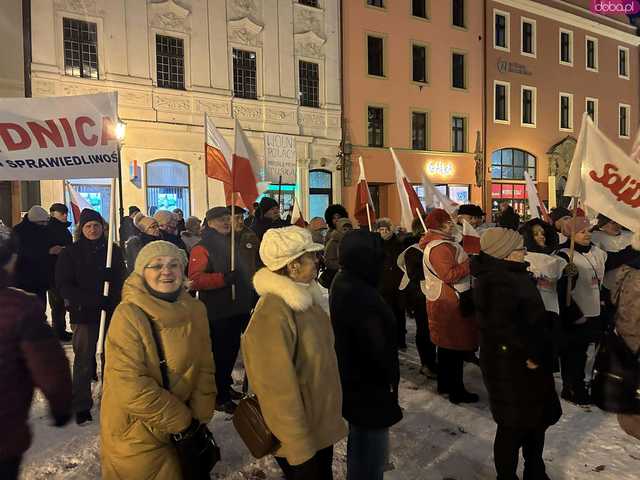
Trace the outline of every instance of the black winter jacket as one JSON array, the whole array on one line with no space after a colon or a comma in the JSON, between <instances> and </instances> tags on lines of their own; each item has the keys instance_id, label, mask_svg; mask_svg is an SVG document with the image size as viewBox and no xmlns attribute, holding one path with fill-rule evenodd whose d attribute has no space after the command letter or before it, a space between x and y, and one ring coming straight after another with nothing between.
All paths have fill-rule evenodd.
<instances>
[{"instance_id":1,"label":"black winter jacket","mask_svg":"<svg viewBox=\"0 0 640 480\"><path fill-rule=\"evenodd\" d=\"M474 299L481 330L480 364L485 384L489 393L491 411L496 422L501 425L518 428L537 428L550 426L558 421L562 413L553 378L553 346L549 318L535 284L527 271L527 264L501 260L482 253L472 259L471 273L477 278L474 287ZM540 366L534 370L527 368L526 363L528 359Z\"/></svg>"},{"instance_id":2,"label":"black winter jacket","mask_svg":"<svg viewBox=\"0 0 640 480\"><path fill-rule=\"evenodd\" d=\"M50 264L49 251L50 246L49 231L47 226L43 226L30 222L26 214L21 222L14 227L14 232L19 242L18 249L18 259L16 267L15 282L17 287L31 293L44 294L51 286Z\"/></svg>"},{"instance_id":3,"label":"black winter jacket","mask_svg":"<svg viewBox=\"0 0 640 480\"><path fill-rule=\"evenodd\" d=\"M119 232L120 236L121 242L125 243L131 238L139 234L140 232L134 224L133 218L129 216L123 218L121 224Z\"/></svg>"},{"instance_id":4,"label":"black winter jacket","mask_svg":"<svg viewBox=\"0 0 640 480\"><path fill-rule=\"evenodd\" d=\"M340 261L342 268L336 276L330 291L330 308L335 337L335 344L343 392L343 416L347 421L361 427L378 428L388 427L400 421L402 416L398 401L399 366L397 346L397 331L395 315L377 290L383 258L382 241L379 235L363 230L356 230L347 234L343 240L340 251Z\"/></svg>"},{"instance_id":5,"label":"black winter jacket","mask_svg":"<svg viewBox=\"0 0 640 480\"><path fill-rule=\"evenodd\" d=\"M289 223L279 218L274 221L264 217L260 216L256 216L253 221L250 227L254 232L260 241L262 241L263 236L269 229L276 228L280 228L284 227L289 226Z\"/></svg>"},{"instance_id":6,"label":"black winter jacket","mask_svg":"<svg viewBox=\"0 0 640 480\"><path fill-rule=\"evenodd\" d=\"M383 249L384 253L383 264L383 271L379 289L381 294L386 298L394 298L400 296L399 286L403 276L402 270L398 267L397 262L398 257L404 249L403 241L395 234L388 240L383 240Z\"/></svg>"},{"instance_id":7,"label":"black winter jacket","mask_svg":"<svg viewBox=\"0 0 640 480\"><path fill-rule=\"evenodd\" d=\"M61 222L55 218L51 217L49 221L48 229L49 243L49 247L60 246L67 247L73 243L73 237L68 229L72 222ZM54 286L55 282L55 268L59 255L49 255L49 264L50 286Z\"/></svg>"},{"instance_id":8,"label":"black winter jacket","mask_svg":"<svg viewBox=\"0 0 640 480\"><path fill-rule=\"evenodd\" d=\"M126 270L121 249L115 243L113 247L112 267L110 271L106 270L107 245L105 240L90 241L82 236L79 240L62 251L56 266L56 287L67 304L70 314L70 320L72 324L81 324L100 323L101 307L104 303L102 293L105 280L111 281L107 313L108 319L120 301L122 288L126 275Z\"/></svg>"}]
</instances>

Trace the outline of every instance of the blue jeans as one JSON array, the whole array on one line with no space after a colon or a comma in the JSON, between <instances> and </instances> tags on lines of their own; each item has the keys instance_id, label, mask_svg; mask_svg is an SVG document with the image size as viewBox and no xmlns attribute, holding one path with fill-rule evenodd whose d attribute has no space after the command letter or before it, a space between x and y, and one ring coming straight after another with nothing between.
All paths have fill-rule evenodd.
<instances>
[{"instance_id":1,"label":"blue jeans","mask_svg":"<svg viewBox=\"0 0 640 480\"><path fill-rule=\"evenodd\" d=\"M384 469L387 462L389 451L389 428L377 429L359 427L349 423L349 431L347 451L347 480L382 480L384 476Z\"/></svg>"}]
</instances>

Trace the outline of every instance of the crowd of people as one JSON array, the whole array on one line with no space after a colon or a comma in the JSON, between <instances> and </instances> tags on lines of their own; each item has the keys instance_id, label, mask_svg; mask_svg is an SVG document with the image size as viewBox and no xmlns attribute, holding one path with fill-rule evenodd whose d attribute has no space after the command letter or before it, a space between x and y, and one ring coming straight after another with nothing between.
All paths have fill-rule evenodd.
<instances>
[{"instance_id":1,"label":"crowd of people","mask_svg":"<svg viewBox=\"0 0 640 480\"><path fill-rule=\"evenodd\" d=\"M407 317L416 322L415 341L421 364L420 373L436 382L437 392L454 404L479 402L478 394L468 390L463 379L465 363L479 363L495 424L494 460L498 480L514 480L521 449L526 480L548 480L543 459L546 430L563 415L553 373L561 372L561 398L578 405L590 405L590 358L605 332L615 326L633 352L640 347L640 238L601 214L594 221L561 207L551 210L549 222L537 218L525 222L506 204L494 224L488 224L479 205L461 205L453 215L439 208L414 221L410 233L381 217L369 228L351 220L343 205L329 205L324 216L311 219L305 228L290 225L276 200L265 196L250 208L213 207L201 219L161 209L149 217L134 206L120 223L119 245L112 245L111 267L106 267L109 226L96 210L83 209L71 236L66 205L33 206L12 231L0 225L0 358L11 358L0 372L0 387L6 396L0 418L18 436L0 443L0 478L17 478L21 457L31 441L27 422L34 386L48 398L55 426L63 426L73 417L79 426L93 421L92 381L103 379L100 419L103 478L209 478L209 470L185 464L182 452L195 450L210 435L206 426L216 411L233 414L248 391L255 393L266 425L279 442L272 452L286 479L332 479L333 445L347 436L347 479L382 480L389 456L389 428L403 419L399 401L399 350L407 349ZM480 234L480 252L468 250L462 237L464 221ZM621 428L640 440L640 415L620 415ZM105 355L95 362L101 313L106 312ZM241 351L245 373L244 391L234 388L233 371ZM60 343L71 341L74 357L71 371ZM47 324L44 310L48 298L52 329Z\"/></svg>"}]
</instances>

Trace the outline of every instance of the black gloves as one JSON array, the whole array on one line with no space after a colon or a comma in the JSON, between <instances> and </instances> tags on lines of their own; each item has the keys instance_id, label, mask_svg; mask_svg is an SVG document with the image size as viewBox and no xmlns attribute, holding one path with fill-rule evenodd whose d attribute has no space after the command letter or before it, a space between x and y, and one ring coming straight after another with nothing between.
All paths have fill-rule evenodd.
<instances>
[{"instance_id":1,"label":"black gloves","mask_svg":"<svg viewBox=\"0 0 640 480\"><path fill-rule=\"evenodd\" d=\"M224 280L225 286L230 286L235 284L237 280L237 272L235 271L232 271L224 273Z\"/></svg>"},{"instance_id":2,"label":"black gloves","mask_svg":"<svg viewBox=\"0 0 640 480\"><path fill-rule=\"evenodd\" d=\"M110 266L109 268L104 268L102 272L102 279L106 282L113 282L113 278L114 274L113 270Z\"/></svg>"},{"instance_id":3,"label":"black gloves","mask_svg":"<svg viewBox=\"0 0 640 480\"><path fill-rule=\"evenodd\" d=\"M101 296L100 298L98 307L103 310L110 310L111 308L111 299L107 296Z\"/></svg>"}]
</instances>

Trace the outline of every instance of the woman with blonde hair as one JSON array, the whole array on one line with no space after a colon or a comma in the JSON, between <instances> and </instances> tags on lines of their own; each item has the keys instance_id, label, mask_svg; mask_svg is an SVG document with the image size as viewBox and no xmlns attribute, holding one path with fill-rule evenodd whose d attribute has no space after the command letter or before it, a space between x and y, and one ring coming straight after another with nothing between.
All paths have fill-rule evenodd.
<instances>
[{"instance_id":1,"label":"woman with blonde hair","mask_svg":"<svg viewBox=\"0 0 640 480\"><path fill-rule=\"evenodd\" d=\"M194 454L189 466L195 471L186 472L183 456L178 457L178 451L194 452L207 446L208 431L206 425L213 416L216 393L208 323L204 305L189 295L184 287L186 259L184 252L169 242L155 241L145 246L137 256L134 270L125 283L121 302L113 316L106 341L106 363L101 413L102 479L194 479L209 478L210 466L202 466Z\"/></svg>"}]
</instances>

